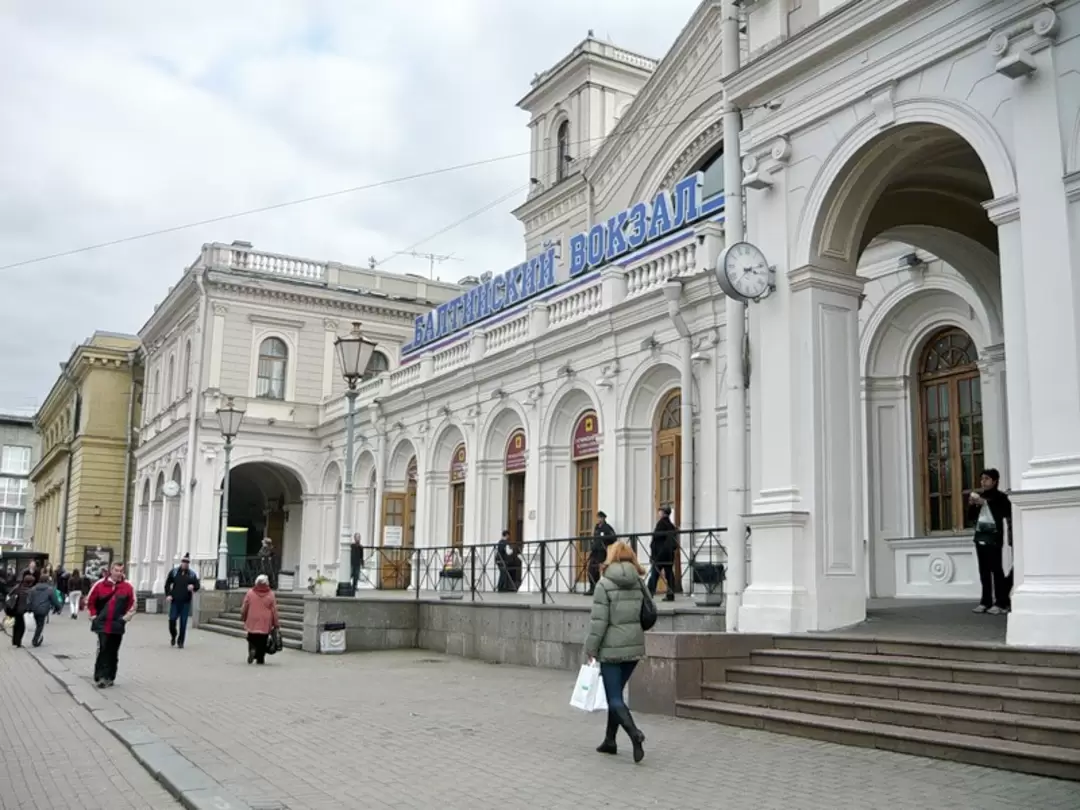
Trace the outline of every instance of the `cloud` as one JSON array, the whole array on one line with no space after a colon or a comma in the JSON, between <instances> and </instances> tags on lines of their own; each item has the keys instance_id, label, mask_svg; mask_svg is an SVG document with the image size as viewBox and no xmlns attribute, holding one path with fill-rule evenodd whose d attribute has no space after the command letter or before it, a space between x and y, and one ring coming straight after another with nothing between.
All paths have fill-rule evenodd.
<instances>
[{"instance_id":1,"label":"cloud","mask_svg":"<svg viewBox=\"0 0 1080 810\"><path fill-rule=\"evenodd\" d=\"M619 45L656 56L663 55L698 4L693 0L668 0L661 15L647 0L551 0L542 4L513 0L412 0L408 3L301 0L157 0L153 3L13 0L0 31L0 75L5 76L0 126L0 265L266 205L496 156L520 154L529 148L526 114L514 107L535 73L554 64L591 29ZM362 264L371 256L385 258L528 182L528 158L521 157L3 271L0 277L0 411L38 406L73 346L96 330L137 331L204 242L246 239L269 251ZM507 267L522 256L521 227L508 212L525 197L521 194L419 248L464 258L441 269L448 279ZM384 267L395 272L427 272L425 261L399 255Z\"/></svg>"}]
</instances>

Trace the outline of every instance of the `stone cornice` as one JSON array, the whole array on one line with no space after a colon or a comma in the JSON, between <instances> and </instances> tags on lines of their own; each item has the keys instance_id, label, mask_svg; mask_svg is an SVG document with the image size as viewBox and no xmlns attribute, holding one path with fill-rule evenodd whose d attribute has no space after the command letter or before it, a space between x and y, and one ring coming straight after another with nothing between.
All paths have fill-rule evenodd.
<instances>
[{"instance_id":1,"label":"stone cornice","mask_svg":"<svg viewBox=\"0 0 1080 810\"><path fill-rule=\"evenodd\" d=\"M538 194L528 199L520 206L512 211L513 215L523 223L527 232L531 233L546 224L572 212L586 203L587 185L582 173L578 172L555 184Z\"/></svg>"},{"instance_id":2,"label":"stone cornice","mask_svg":"<svg viewBox=\"0 0 1080 810\"><path fill-rule=\"evenodd\" d=\"M316 308L320 314L327 315L328 310L344 313L380 316L390 320L397 320L411 325L416 316L428 312L430 307L419 303L413 304L399 302L400 308L393 307L375 298L362 298L353 302L337 297L345 294L321 288L298 286L287 288L283 285L262 284L258 287L244 283L233 274L226 276L211 272L211 280L216 290L242 298L258 299L267 302L298 304ZM318 290L324 294L315 294L313 290Z\"/></svg>"},{"instance_id":3,"label":"stone cornice","mask_svg":"<svg viewBox=\"0 0 1080 810\"><path fill-rule=\"evenodd\" d=\"M1013 194L998 198L982 203L989 219L994 225L999 226L1018 221L1020 217L1020 209L1018 195Z\"/></svg>"},{"instance_id":4,"label":"stone cornice","mask_svg":"<svg viewBox=\"0 0 1080 810\"><path fill-rule=\"evenodd\" d=\"M176 316L177 310L182 310L186 316L191 305L186 302L188 298L197 299L197 287L194 280L194 274L201 271L185 271L179 282L169 290L163 301L159 304L137 333L146 346L167 340L175 329L175 324L184 319L184 315Z\"/></svg>"}]
</instances>

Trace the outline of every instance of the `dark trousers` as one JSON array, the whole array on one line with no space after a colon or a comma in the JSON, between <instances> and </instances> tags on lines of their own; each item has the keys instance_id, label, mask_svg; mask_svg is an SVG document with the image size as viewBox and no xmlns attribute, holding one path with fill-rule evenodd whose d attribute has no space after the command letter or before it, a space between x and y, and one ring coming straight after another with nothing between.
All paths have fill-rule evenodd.
<instances>
[{"instance_id":1,"label":"dark trousers","mask_svg":"<svg viewBox=\"0 0 1080 810\"><path fill-rule=\"evenodd\" d=\"M182 646L185 642L187 625L190 614L191 602L187 601L179 603L174 599L170 604L169 619L169 631L172 639Z\"/></svg>"},{"instance_id":2,"label":"dark trousers","mask_svg":"<svg viewBox=\"0 0 1080 810\"><path fill-rule=\"evenodd\" d=\"M34 647L40 646L43 641L43 635L49 613L34 613L35 627L32 642Z\"/></svg>"},{"instance_id":3,"label":"dark trousers","mask_svg":"<svg viewBox=\"0 0 1080 810\"><path fill-rule=\"evenodd\" d=\"M637 665L637 661L627 661L629 662L600 663L601 675L609 710L614 710L625 706L624 694L625 688L631 677Z\"/></svg>"},{"instance_id":4,"label":"dark trousers","mask_svg":"<svg viewBox=\"0 0 1080 810\"><path fill-rule=\"evenodd\" d=\"M249 648L249 652L254 658L257 664L264 664L265 660L268 638L268 634L247 633L247 637Z\"/></svg>"},{"instance_id":5,"label":"dark trousers","mask_svg":"<svg viewBox=\"0 0 1080 810\"><path fill-rule=\"evenodd\" d=\"M353 590L356 591L360 577L361 565L351 565L351 581Z\"/></svg>"},{"instance_id":6,"label":"dark trousers","mask_svg":"<svg viewBox=\"0 0 1080 810\"><path fill-rule=\"evenodd\" d=\"M12 645L16 647L20 647L25 633L25 613L19 612L13 617L12 638Z\"/></svg>"},{"instance_id":7,"label":"dark trousers","mask_svg":"<svg viewBox=\"0 0 1080 810\"><path fill-rule=\"evenodd\" d=\"M601 566L604 560L602 559L590 558L588 563L587 572L589 587L587 593L591 595L594 592L595 586L601 577Z\"/></svg>"},{"instance_id":8,"label":"dark trousers","mask_svg":"<svg viewBox=\"0 0 1080 810\"><path fill-rule=\"evenodd\" d=\"M124 635L103 633L98 632L98 647L94 669L94 681L114 681L117 675L119 649Z\"/></svg>"},{"instance_id":9,"label":"dark trousers","mask_svg":"<svg viewBox=\"0 0 1080 810\"><path fill-rule=\"evenodd\" d=\"M651 595L655 595L661 573L664 577L667 585L667 590L668 598L673 598L676 590L674 567L673 563L657 563L652 566L648 579L648 588Z\"/></svg>"},{"instance_id":10,"label":"dark trousers","mask_svg":"<svg viewBox=\"0 0 1080 810\"><path fill-rule=\"evenodd\" d=\"M976 548L979 572L982 589L981 605L987 608L994 606L1003 609L1011 609L1010 589L1002 564L1002 545L975 543Z\"/></svg>"}]
</instances>

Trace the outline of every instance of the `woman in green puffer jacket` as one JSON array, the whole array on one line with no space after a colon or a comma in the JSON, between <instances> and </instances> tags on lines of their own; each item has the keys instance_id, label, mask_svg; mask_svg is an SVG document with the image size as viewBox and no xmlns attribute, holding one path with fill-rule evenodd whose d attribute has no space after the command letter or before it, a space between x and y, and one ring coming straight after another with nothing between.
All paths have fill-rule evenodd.
<instances>
[{"instance_id":1,"label":"woman in green puffer jacket","mask_svg":"<svg viewBox=\"0 0 1080 810\"><path fill-rule=\"evenodd\" d=\"M584 648L590 662L599 661L608 707L607 725L604 741L596 750L601 753L617 754L616 734L621 725L632 741L634 762L640 762L644 756L644 735L636 726L624 699L625 688L637 664L645 655L644 631L641 625L642 601L649 598L642 579L646 571L639 563L633 550L625 541L617 541L608 547L606 560L601 568L602 576L595 588L589 631Z\"/></svg>"}]
</instances>

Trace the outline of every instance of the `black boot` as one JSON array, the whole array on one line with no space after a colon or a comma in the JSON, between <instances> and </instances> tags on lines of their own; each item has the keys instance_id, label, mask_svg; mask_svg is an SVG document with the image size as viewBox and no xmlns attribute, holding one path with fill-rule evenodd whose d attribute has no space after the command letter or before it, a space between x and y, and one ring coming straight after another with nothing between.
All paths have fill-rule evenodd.
<instances>
[{"instance_id":1,"label":"black boot","mask_svg":"<svg viewBox=\"0 0 1080 810\"><path fill-rule=\"evenodd\" d=\"M169 620L168 624L171 640L171 646L175 646L177 642L177 626L175 620Z\"/></svg>"},{"instance_id":2,"label":"black boot","mask_svg":"<svg viewBox=\"0 0 1080 810\"><path fill-rule=\"evenodd\" d=\"M606 730L604 740L596 750L600 753L615 755L617 751L616 737L620 722L617 716L609 709L607 716Z\"/></svg>"},{"instance_id":3,"label":"black boot","mask_svg":"<svg viewBox=\"0 0 1080 810\"><path fill-rule=\"evenodd\" d=\"M640 763L644 757L644 753L643 744L645 740L644 734L637 728L633 718L628 707L624 705L617 708L615 712L619 723L627 733L631 739L633 747L633 756L635 763Z\"/></svg>"}]
</instances>

